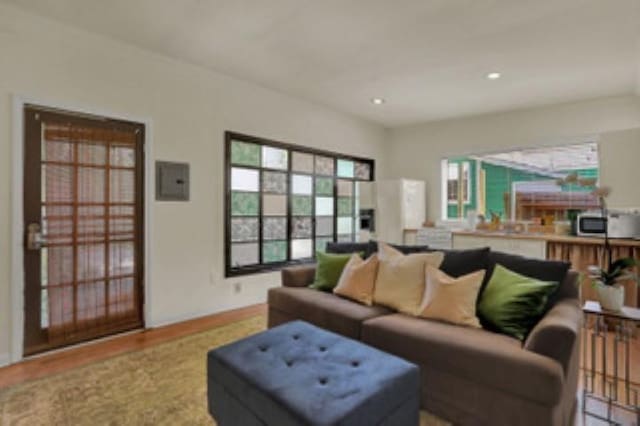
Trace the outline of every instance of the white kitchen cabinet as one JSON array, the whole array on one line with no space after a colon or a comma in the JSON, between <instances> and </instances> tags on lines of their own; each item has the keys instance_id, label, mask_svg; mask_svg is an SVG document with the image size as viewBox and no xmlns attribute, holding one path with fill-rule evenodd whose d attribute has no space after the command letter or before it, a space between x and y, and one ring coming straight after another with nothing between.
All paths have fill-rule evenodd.
<instances>
[{"instance_id":1,"label":"white kitchen cabinet","mask_svg":"<svg viewBox=\"0 0 640 426\"><path fill-rule=\"evenodd\" d=\"M426 182L408 179L394 179L392 180L382 180L371 183L359 184L358 190L359 204L359 209L374 209L375 221L375 234L371 237L387 242L397 244L403 244L405 230L410 229L416 230L422 226L425 220L426 212Z\"/></svg>"},{"instance_id":2,"label":"white kitchen cabinet","mask_svg":"<svg viewBox=\"0 0 640 426\"><path fill-rule=\"evenodd\" d=\"M527 257L541 259L546 259L546 241L542 239L536 239L534 238L528 239L520 237L515 238L498 236L484 235L474 235L458 234L454 233L453 238L453 249L469 249L485 247L490 247L491 250L520 255Z\"/></svg>"}]
</instances>

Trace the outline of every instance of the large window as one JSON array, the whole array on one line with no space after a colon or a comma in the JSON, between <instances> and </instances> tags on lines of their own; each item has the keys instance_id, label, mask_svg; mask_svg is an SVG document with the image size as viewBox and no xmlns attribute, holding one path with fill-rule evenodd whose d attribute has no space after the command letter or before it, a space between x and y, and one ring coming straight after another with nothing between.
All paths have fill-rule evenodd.
<instances>
[{"instance_id":1,"label":"large window","mask_svg":"<svg viewBox=\"0 0 640 426\"><path fill-rule=\"evenodd\" d=\"M225 145L226 155L226 237L225 276L230 276L277 269L286 265L312 261L316 251L324 251L328 241L356 241L358 229L357 181L374 180L374 160L358 158L296 146L235 133L227 132Z\"/></svg>"},{"instance_id":2,"label":"large window","mask_svg":"<svg viewBox=\"0 0 640 426\"><path fill-rule=\"evenodd\" d=\"M444 159L442 166L443 192L442 218L447 219L466 218L468 214L498 215L503 220L534 221L538 219L552 217L556 220L566 220L577 212L598 207L598 200L591 192L599 179L599 161L597 144L593 142L578 144L506 151L489 154L479 154ZM574 177L567 180L567 176Z\"/></svg>"}]
</instances>

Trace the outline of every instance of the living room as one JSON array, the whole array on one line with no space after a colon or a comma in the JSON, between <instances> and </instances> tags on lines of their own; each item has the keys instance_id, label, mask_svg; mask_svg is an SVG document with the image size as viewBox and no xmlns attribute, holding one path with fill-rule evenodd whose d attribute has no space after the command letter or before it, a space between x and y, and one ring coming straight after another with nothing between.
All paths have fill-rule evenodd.
<instances>
[{"instance_id":1,"label":"living room","mask_svg":"<svg viewBox=\"0 0 640 426\"><path fill-rule=\"evenodd\" d=\"M484 2L453 1L351 2L118 1L114 2L3 0L0 4L0 124L0 170L0 381L0 424L213 424L207 407L206 352L266 330L268 290L282 287L282 269L313 264L318 243L360 240L361 212L356 206L360 182L422 181L422 201L412 207L425 212L417 228L391 223L399 238L382 238L384 216L376 210L374 237L398 245L412 245L435 224L443 229L480 220L466 207L450 218L442 211L465 206L464 185L454 184L451 200L442 163L462 157L487 164L489 155L590 144L597 144L597 181L590 186L608 190L606 207L632 212L640 207L637 164L640 153L640 10L637 0L596 1ZM232 236L233 192L251 193L262 164L233 159L234 142L260 146L275 163L264 167L285 176L301 191L283 197L278 190L245 198L261 200L238 209L272 208L272 216L285 219L284 236L267 242L259 221L257 242ZM83 207L107 210L95 216L114 215L104 226L119 243L106 242L114 250L82 251L76 244L81 213L59 214L60 234L45 232L56 227L39 203L50 201L60 210L84 194L92 201ZM310 179L317 185L320 158L332 159L328 203L331 230L323 236L309 206L320 208L320 199L293 207L295 194L322 196ZM441 406L430 412L428 399L420 403L422 424L529 424L525 418L503 417L486 407L494 418L457 416ZM577 383L577 405L556 418L558 424L606 424L612 374L598 390L606 400L592 403L595 416L582 413L584 383ZM637 378L626 391L631 401L618 401L631 411L613 405L615 422L638 425ZM605 240L601 236L584 265L569 254L557 255L585 274L587 266L602 266ZM518 210L514 196L496 224L485 207L483 225L504 233ZM64 155L78 168L95 170L84 187L72 191ZM104 134L110 139L106 164L80 152ZM639 256L640 247L631 237L613 241L615 258ZM54 161L40 166L40 140L59 144ZM636 309L640 301L636 284L625 283L624 306ZM640 348L636 337L630 341L632 370L639 368ZM477 179L468 191L475 198L488 191ZM598 295L584 284L579 307ZM114 323L99 315L105 310L124 314ZM234 167L247 178L236 187L231 177ZM454 182L472 182L461 166ZM309 217L309 221L293 227L293 216ZM291 161L274 166L283 150ZM53 247L74 247L55 257ZM88 223L92 237L107 238ZM44 185L47 168L59 168ZM121 198L100 205L107 193ZM607 352L610 369L618 354ZM545 238L545 257L550 257L551 245ZM475 236L454 232L453 240ZM352 213L341 217L338 203ZM549 179L573 178L554 172ZM577 373L583 382L586 364ZM71 228L73 244L65 239ZM351 186L338 188L339 179Z\"/></svg>"}]
</instances>

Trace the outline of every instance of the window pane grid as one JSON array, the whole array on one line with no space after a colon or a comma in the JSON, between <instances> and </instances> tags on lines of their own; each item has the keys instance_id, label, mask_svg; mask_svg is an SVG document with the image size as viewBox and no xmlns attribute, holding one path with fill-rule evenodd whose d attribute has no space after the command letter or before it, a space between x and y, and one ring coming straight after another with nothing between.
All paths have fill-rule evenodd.
<instances>
[{"instance_id":1,"label":"window pane grid","mask_svg":"<svg viewBox=\"0 0 640 426\"><path fill-rule=\"evenodd\" d=\"M227 276L273 269L284 265L310 261L315 257L315 251L325 251L327 243L333 241L356 241L357 202L354 182L373 180L373 161L351 158L249 137L230 137L227 132L227 190L228 197L226 241L226 270Z\"/></svg>"}]
</instances>

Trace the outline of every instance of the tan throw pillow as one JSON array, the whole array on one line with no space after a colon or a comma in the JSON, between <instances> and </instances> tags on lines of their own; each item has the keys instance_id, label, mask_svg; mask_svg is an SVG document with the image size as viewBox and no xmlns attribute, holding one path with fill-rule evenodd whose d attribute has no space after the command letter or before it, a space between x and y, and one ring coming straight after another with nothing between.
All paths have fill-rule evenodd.
<instances>
[{"instance_id":1,"label":"tan throw pillow","mask_svg":"<svg viewBox=\"0 0 640 426\"><path fill-rule=\"evenodd\" d=\"M332 291L336 294L367 305L371 307L373 299L373 292L379 263L377 254L370 257L366 260L362 259L359 254L354 253L346 265L342 273L337 285Z\"/></svg>"},{"instance_id":2,"label":"tan throw pillow","mask_svg":"<svg viewBox=\"0 0 640 426\"><path fill-rule=\"evenodd\" d=\"M480 323L476 315L476 304L479 291L485 274L485 270L481 270L456 278L452 278L440 270L431 266L427 266L424 298L418 314L420 317L444 321L455 324L481 328Z\"/></svg>"},{"instance_id":3,"label":"tan throw pillow","mask_svg":"<svg viewBox=\"0 0 640 426\"><path fill-rule=\"evenodd\" d=\"M423 298L426 264L438 268L442 262L445 255L441 252L419 253L405 255L387 244L378 242L378 252L379 264L373 299L374 303L392 308L400 312L415 315Z\"/></svg>"}]
</instances>

